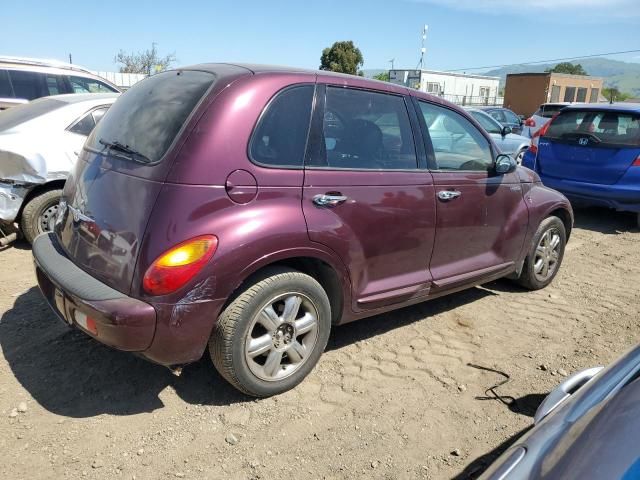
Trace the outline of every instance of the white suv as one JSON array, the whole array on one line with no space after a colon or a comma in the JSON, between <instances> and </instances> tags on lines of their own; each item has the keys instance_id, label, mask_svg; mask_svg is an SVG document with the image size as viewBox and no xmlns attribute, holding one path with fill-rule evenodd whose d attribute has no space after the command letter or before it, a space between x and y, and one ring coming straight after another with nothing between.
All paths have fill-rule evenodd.
<instances>
[{"instance_id":1,"label":"white suv","mask_svg":"<svg viewBox=\"0 0 640 480\"><path fill-rule=\"evenodd\" d=\"M122 91L104 78L99 77L80 67L62 62L10 57L0 57L0 110L17 105L26 103L31 100L52 95L71 93L116 93Z\"/></svg>"}]
</instances>

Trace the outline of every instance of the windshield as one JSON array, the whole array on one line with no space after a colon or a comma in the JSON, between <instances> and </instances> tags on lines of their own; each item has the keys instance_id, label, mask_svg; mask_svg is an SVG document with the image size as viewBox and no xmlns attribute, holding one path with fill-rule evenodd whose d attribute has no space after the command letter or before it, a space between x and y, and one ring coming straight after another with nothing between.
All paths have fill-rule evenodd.
<instances>
[{"instance_id":1,"label":"windshield","mask_svg":"<svg viewBox=\"0 0 640 480\"><path fill-rule=\"evenodd\" d=\"M115 149L118 156L147 163L154 163L160 161L169 148L196 105L215 80L215 74L199 71L171 71L155 75L140 82L119 97L87 140L86 147L95 151L101 151L105 149Z\"/></svg>"},{"instance_id":2,"label":"windshield","mask_svg":"<svg viewBox=\"0 0 640 480\"><path fill-rule=\"evenodd\" d=\"M471 111L469 112L478 123L489 133L495 133L500 134L502 131L502 126L498 122L488 115L482 112L478 111Z\"/></svg>"},{"instance_id":3,"label":"windshield","mask_svg":"<svg viewBox=\"0 0 640 480\"><path fill-rule=\"evenodd\" d=\"M42 98L31 102L27 104L13 107L0 113L0 132L4 132L24 123L34 119L40 116L51 112L67 104L61 101L50 98Z\"/></svg>"},{"instance_id":4,"label":"windshield","mask_svg":"<svg viewBox=\"0 0 640 480\"><path fill-rule=\"evenodd\" d=\"M611 145L640 147L640 116L630 112L569 110L562 113L551 123L545 137L553 139L570 140L579 140L587 137L597 144L601 143Z\"/></svg>"}]
</instances>

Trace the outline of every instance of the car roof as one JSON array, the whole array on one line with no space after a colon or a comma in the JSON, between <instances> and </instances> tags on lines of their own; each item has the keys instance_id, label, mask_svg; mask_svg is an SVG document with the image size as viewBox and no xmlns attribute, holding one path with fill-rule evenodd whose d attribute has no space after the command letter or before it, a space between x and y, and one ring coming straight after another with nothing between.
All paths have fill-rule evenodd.
<instances>
[{"instance_id":1,"label":"car roof","mask_svg":"<svg viewBox=\"0 0 640 480\"><path fill-rule=\"evenodd\" d=\"M317 70L302 68L285 66L244 63L223 63L204 63L175 68L172 70L201 70L216 73L222 66L233 67L247 71L253 74L265 74L272 73L291 74L315 76L319 75L326 76L349 81L365 81L373 84L380 88L391 91L395 91L399 88L405 90L409 90L404 86L359 76L323 70ZM416 90L415 92L420 93Z\"/></svg>"},{"instance_id":2,"label":"car roof","mask_svg":"<svg viewBox=\"0 0 640 480\"><path fill-rule=\"evenodd\" d=\"M583 110L602 111L608 111L625 112L640 113L640 103L615 103L611 104L605 103L599 104L595 103L593 104L573 104L565 107L564 111L571 110L578 110L585 111Z\"/></svg>"},{"instance_id":3,"label":"car roof","mask_svg":"<svg viewBox=\"0 0 640 480\"><path fill-rule=\"evenodd\" d=\"M65 94L49 96L42 98L46 98L58 100L68 104L73 104L83 102L94 101L98 102L100 101L113 99L117 98L121 94L117 93L82 93L78 94Z\"/></svg>"},{"instance_id":4,"label":"car roof","mask_svg":"<svg viewBox=\"0 0 640 480\"><path fill-rule=\"evenodd\" d=\"M53 59L42 59L26 57L0 56L0 66L4 67L9 66L26 66L47 67L80 72L91 74L91 72L87 68Z\"/></svg>"}]
</instances>

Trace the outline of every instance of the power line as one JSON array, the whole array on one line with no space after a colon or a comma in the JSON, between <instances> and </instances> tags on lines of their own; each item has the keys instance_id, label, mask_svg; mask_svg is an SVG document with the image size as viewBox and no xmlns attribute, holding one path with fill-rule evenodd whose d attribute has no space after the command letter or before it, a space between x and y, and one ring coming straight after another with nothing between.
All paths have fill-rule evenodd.
<instances>
[{"instance_id":1,"label":"power line","mask_svg":"<svg viewBox=\"0 0 640 480\"><path fill-rule=\"evenodd\" d=\"M498 68L523 65L531 65L570 60L574 60L605 56L640 52L640 48L635 50L633 50L614 52L604 53L587 55L575 57L569 57L535 61L509 64L485 66L481 67L464 68L445 70L447 72L455 72L471 70L477 70L493 68Z\"/></svg>"}]
</instances>

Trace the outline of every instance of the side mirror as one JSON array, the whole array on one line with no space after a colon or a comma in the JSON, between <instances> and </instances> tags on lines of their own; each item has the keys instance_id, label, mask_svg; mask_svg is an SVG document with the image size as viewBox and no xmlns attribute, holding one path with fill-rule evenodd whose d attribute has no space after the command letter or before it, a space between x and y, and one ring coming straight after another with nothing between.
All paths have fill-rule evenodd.
<instances>
[{"instance_id":1,"label":"side mirror","mask_svg":"<svg viewBox=\"0 0 640 480\"><path fill-rule=\"evenodd\" d=\"M505 154L501 154L497 156L494 165L494 169L496 173L502 175L510 173L516 170L517 166L517 161L510 156Z\"/></svg>"},{"instance_id":2,"label":"side mirror","mask_svg":"<svg viewBox=\"0 0 640 480\"><path fill-rule=\"evenodd\" d=\"M512 128L508 126L504 126L501 131L502 138L509 134L512 133Z\"/></svg>"}]
</instances>

